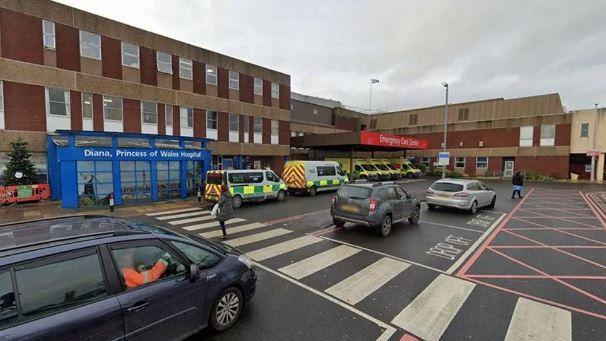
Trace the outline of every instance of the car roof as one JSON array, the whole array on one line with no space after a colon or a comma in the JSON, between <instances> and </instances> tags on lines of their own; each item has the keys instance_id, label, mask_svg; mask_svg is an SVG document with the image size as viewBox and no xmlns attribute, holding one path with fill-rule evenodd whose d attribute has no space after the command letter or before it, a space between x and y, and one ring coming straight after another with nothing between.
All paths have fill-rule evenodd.
<instances>
[{"instance_id":1,"label":"car roof","mask_svg":"<svg viewBox=\"0 0 606 341\"><path fill-rule=\"evenodd\" d=\"M369 189L387 186L396 186L395 182L391 181L388 181L384 182L357 182L344 184L343 186L349 186L356 187L369 188Z\"/></svg>"},{"instance_id":2,"label":"car roof","mask_svg":"<svg viewBox=\"0 0 606 341\"><path fill-rule=\"evenodd\" d=\"M434 182L437 183L450 183L459 184L463 185L475 182L479 182L479 180L471 179L460 179L444 178L446 179L441 179Z\"/></svg>"}]
</instances>

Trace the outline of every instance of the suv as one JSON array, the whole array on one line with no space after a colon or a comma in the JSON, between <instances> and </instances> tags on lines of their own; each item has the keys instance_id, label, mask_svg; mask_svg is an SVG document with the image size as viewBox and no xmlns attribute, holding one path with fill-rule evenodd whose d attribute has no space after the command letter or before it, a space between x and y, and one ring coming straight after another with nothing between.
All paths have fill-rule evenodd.
<instances>
[{"instance_id":1,"label":"suv","mask_svg":"<svg viewBox=\"0 0 606 341\"><path fill-rule=\"evenodd\" d=\"M420 212L420 203L418 199L405 191L393 182L374 183L356 182L357 183L347 184L341 187L333 198L331 209L331 213L334 225L338 227L344 226L345 222L351 222L373 227L381 236L386 237L391 231L392 224L408 219L409 223L414 224L418 223Z\"/></svg>"},{"instance_id":2,"label":"suv","mask_svg":"<svg viewBox=\"0 0 606 341\"><path fill-rule=\"evenodd\" d=\"M75 216L0 225L0 339L44 340L53 339L161 339L166 340L183 339L209 325L215 330L222 331L232 326L256 291L256 273L250 259L230 247L193 236L187 236L132 220L100 216Z\"/></svg>"}]
</instances>

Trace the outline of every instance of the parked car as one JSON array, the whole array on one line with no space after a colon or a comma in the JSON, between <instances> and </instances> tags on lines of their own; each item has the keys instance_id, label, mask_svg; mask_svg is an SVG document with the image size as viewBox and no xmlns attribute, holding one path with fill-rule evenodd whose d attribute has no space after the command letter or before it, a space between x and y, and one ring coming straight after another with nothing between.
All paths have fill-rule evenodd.
<instances>
[{"instance_id":1,"label":"parked car","mask_svg":"<svg viewBox=\"0 0 606 341\"><path fill-rule=\"evenodd\" d=\"M176 340L183 339L208 326L219 332L232 326L255 293L256 277L255 269L250 259L234 249L196 236L183 235L136 221L102 216L75 216L0 225L0 340L53 340L70 339L110 340L124 339L147 340Z\"/></svg>"},{"instance_id":2,"label":"parked car","mask_svg":"<svg viewBox=\"0 0 606 341\"><path fill-rule=\"evenodd\" d=\"M426 202L429 209L433 209L437 206L450 207L469 211L473 215L480 207L494 208L497 196L494 190L478 180L460 179L442 179L433 183L431 187L426 192Z\"/></svg>"},{"instance_id":3,"label":"parked car","mask_svg":"<svg viewBox=\"0 0 606 341\"><path fill-rule=\"evenodd\" d=\"M404 190L393 182L370 183L364 182L357 182L342 186L333 198L331 213L335 226L342 227L347 222L359 224L374 228L376 232L385 237L391 232L392 225L407 219L410 224L417 224L420 214L420 201L415 197Z\"/></svg>"},{"instance_id":4,"label":"parked car","mask_svg":"<svg viewBox=\"0 0 606 341\"><path fill-rule=\"evenodd\" d=\"M287 161L284 168L283 177L287 185L289 192L295 194L302 193L306 193L314 197L319 191L329 191L338 189L343 184L348 182L348 178L337 161L300 161Z\"/></svg>"},{"instance_id":5,"label":"parked car","mask_svg":"<svg viewBox=\"0 0 606 341\"><path fill-rule=\"evenodd\" d=\"M265 170L218 170L208 171L206 175L205 196L205 200L212 202L218 202L221 193L221 189L226 185L233 197L233 207L238 208L246 201L263 201L269 199L276 199L283 202L286 198L287 185L272 171L267 169Z\"/></svg>"}]
</instances>

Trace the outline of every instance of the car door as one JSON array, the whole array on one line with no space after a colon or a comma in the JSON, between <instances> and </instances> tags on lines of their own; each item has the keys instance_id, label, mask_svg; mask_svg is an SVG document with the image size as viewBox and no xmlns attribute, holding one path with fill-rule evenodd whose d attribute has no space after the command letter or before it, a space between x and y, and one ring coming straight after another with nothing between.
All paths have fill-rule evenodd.
<instances>
[{"instance_id":1,"label":"car door","mask_svg":"<svg viewBox=\"0 0 606 341\"><path fill-rule=\"evenodd\" d=\"M489 187L485 184L481 182L479 182L479 185L481 193L484 199L484 205L488 205L490 204L492 200L493 194Z\"/></svg>"},{"instance_id":2,"label":"car door","mask_svg":"<svg viewBox=\"0 0 606 341\"><path fill-rule=\"evenodd\" d=\"M5 323L20 323L12 327L2 330L0 339L44 340L112 340L124 338L124 325L121 308L117 299L111 292L109 281L104 271L97 247L94 247L55 255L17 266L6 271L0 272L0 287L3 303L0 327L6 327ZM15 318L11 320L4 313L12 311L5 304L14 305ZM8 281L14 281L11 290L7 290ZM20 311L18 321L16 311Z\"/></svg>"},{"instance_id":3,"label":"car door","mask_svg":"<svg viewBox=\"0 0 606 341\"><path fill-rule=\"evenodd\" d=\"M389 201L390 205L392 209L392 220L394 221L398 221L402 219L403 217L404 202L399 198L397 194L396 189L394 186L390 186L386 188Z\"/></svg>"},{"instance_id":4,"label":"car door","mask_svg":"<svg viewBox=\"0 0 606 341\"><path fill-rule=\"evenodd\" d=\"M271 171L265 171L266 182L267 180L266 186L264 186L264 191L266 195L266 197L270 198L274 198L277 197L277 194L279 190L280 180L278 176L274 173Z\"/></svg>"},{"instance_id":5,"label":"car door","mask_svg":"<svg viewBox=\"0 0 606 341\"><path fill-rule=\"evenodd\" d=\"M478 203L478 207L482 207L488 204L486 201L487 200L484 192L481 188L480 182L474 182L473 185L473 190L474 196L476 199Z\"/></svg>"},{"instance_id":6,"label":"car door","mask_svg":"<svg viewBox=\"0 0 606 341\"><path fill-rule=\"evenodd\" d=\"M403 204L402 213L402 218L407 218L411 216L413 208L412 203L412 198L408 196L408 195L400 186L396 187L395 186L396 192L400 200Z\"/></svg>"},{"instance_id":7,"label":"car door","mask_svg":"<svg viewBox=\"0 0 606 341\"><path fill-rule=\"evenodd\" d=\"M122 292L116 296L123 310L125 335L126 339L141 340L163 340L182 339L194 332L203 324L204 296L204 287L201 281L190 281L187 275L189 263L183 260L163 243L156 239L124 242L108 245L119 277L122 282ZM127 282L134 270L143 277L142 282L133 284L132 280ZM171 256L163 271L160 265L167 254Z\"/></svg>"}]
</instances>

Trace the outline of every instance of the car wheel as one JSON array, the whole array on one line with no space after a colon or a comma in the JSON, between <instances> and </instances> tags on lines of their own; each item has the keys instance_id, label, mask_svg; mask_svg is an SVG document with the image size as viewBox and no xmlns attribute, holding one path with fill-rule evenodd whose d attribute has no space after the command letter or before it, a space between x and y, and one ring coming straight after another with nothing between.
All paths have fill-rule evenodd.
<instances>
[{"instance_id":1,"label":"car wheel","mask_svg":"<svg viewBox=\"0 0 606 341\"><path fill-rule=\"evenodd\" d=\"M495 207L496 201L496 196L497 195L493 196L491 203L487 206L488 208L493 209Z\"/></svg>"},{"instance_id":2,"label":"car wheel","mask_svg":"<svg viewBox=\"0 0 606 341\"><path fill-rule=\"evenodd\" d=\"M317 192L317 190L315 186L313 186L309 188L308 192L310 197L316 196Z\"/></svg>"},{"instance_id":3,"label":"car wheel","mask_svg":"<svg viewBox=\"0 0 606 341\"><path fill-rule=\"evenodd\" d=\"M390 215L386 215L384 218L382 223L376 227L377 232L383 237L387 237L390 234L392 226L392 220Z\"/></svg>"},{"instance_id":4,"label":"car wheel","mask_svg":"<svg viewBox=\"0 0 606 341\"><path fill-rule=\"evenodd\" d=\"M413 211L412 215L409 219L408 217L408 222L411 224L417 224L419 220L420 216L420 206L416 206Z\"/></svg>"},{"instance_id":5,"label":"car wheel","mask_svg":"<svg viewBox=\"0 0 606 341\"><path fill-rule=\"evenodd\" d=\"M239 195L235 195L232 199L232 204L234 208L238 208L241 207L242 203L242 197Z\"/></svg>"},{"instance_id":6,"label":"car wheel","mask_svg":"<svg viewBox=\"0 0 606 341\"><path fill-rule=\"evenodd\" d=\"M471 206L469 210L470 215L471 214L475 214L477 211L477 201L473 201Z\"/></svg>"},{"instance_id":7,"label":"car wheel","mask_svg":"<svg viewBox=\"0 0 606 341\"><path fill-rule=\"evenodd\" d=\"M340 227L339 228L344 226L345 224L345 222L340 220L336 219L333 218L333 223L336 227Z\"/></svg>"},{"instance_id":8,"label":"car wheel","mask_svg":"<svg viewBox=\"0 0 606 341\"><path fill-rule=\"evenodd\" d=\"M436 207L434 204L427 204L429 210L434 210Z\"/></svg>"},{"instance_id":9,"label":"car wheel","mask_svg":"<svg viewBox=\"0 0 606 341\"><path fill-rule=\"evenodd\" d=\"M284 190L280 190L279 192L278 190L277 196L277 200L280 201L284 201L286 197L286 194Z\"/></svg>"},{"instance_id":10,"label":"car wheel","mask_svg":"<svg viewBox=\"0 0 606 341\"><path fill-rule=\"evenodd\" d=\"M243 307L243 296L239 289L232 287L226 289L219 295L212 308L210 319L210 324L213 330L218 331L223 331L233 326L239 317Z\"/></svg>"}]
</instances>

